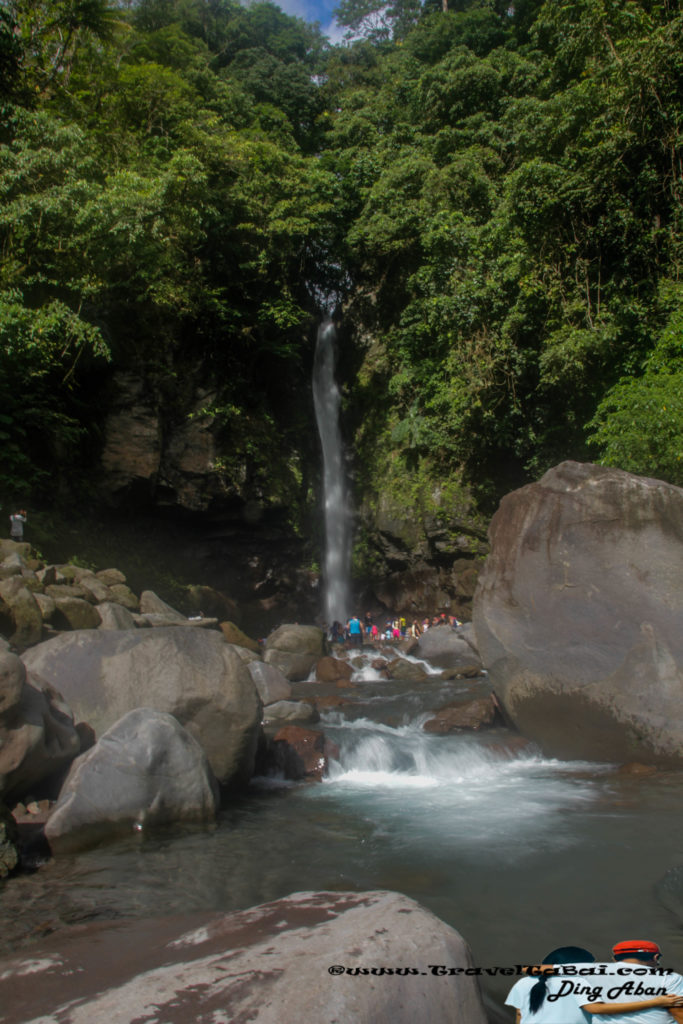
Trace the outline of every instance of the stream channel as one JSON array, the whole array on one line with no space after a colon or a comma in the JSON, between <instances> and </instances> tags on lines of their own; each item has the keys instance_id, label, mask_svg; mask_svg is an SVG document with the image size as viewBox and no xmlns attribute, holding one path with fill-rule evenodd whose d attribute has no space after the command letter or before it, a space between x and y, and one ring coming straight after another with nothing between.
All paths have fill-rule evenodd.
<instances>
[{"instance_id":1,"label":"stream channel","mask_svg":"<svg viewBox=\"0 0 683 1024\"><path fill-rule=\"evenodd\" d=\"M420 684L385 680L369 666L377 652L368 651L348 690L332 689L348 702L322 715L322 728L341 750L324 783L302 785L264 778L222 812L214 828L132 835L112 844L47 863L34 874L21 876L0 887L0 951L4 954L67 923L192 911L238 910L300 890L396 889L419 901L466 936L477 966L494 967L534 961L555 946L578 943L605 960L617 940L648 937L661 943L665 967L683 967L683 817L680 813L683 775L671 771L638 776L619 772L615 766L551 760L530 748L516 752L505 729L481 734L431 735L420 728L432 708L489 692L486 679L443 681L435 670ZM513 979L501 976L481 979L487 996L500 1005ZM322 692L320 684L295 683L295 696Z\"/></svg>"}]
</instances>

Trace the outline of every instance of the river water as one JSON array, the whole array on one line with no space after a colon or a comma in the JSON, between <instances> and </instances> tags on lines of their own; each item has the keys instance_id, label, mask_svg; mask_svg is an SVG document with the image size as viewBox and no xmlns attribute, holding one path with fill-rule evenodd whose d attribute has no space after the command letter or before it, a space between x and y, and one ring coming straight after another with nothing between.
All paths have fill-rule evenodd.
<instances>
[{"instance_id":1,"label":"river water","mask_svg":"<svg viewBox=\"0 0 683 1024\"><path fill-rule=\"evenodd\" d=\"M132 836L120 842L46 864L36 874L13 879L0 889L0 950L6 952L67 923L106 918L159 915L190 910L234 910L307 889L393 889L410 895L463 933L481 967L505 966L536 960L556 945L584 945L602 959L616 940L647 937L657 940L665 951L665 967L683 967L683 817L680 813L683 775L669 772L643 776L619 773L613 766L551 760L531 748L515 752L504 729L481 735L432 736L420 728L432 707L486 693L486 680L444 682L436 673L420 684L382 680L368 664L355 673L351 689L338 690L349 702L322 717L325 730L341 751L323 784L287 784L279 780L258 780L246 794L221 813L216 827ZM513 978L484 978L487 995L500 1004ZM312 683L297 684L298 695L318 691Z\"/></svg>"}]
</instances>

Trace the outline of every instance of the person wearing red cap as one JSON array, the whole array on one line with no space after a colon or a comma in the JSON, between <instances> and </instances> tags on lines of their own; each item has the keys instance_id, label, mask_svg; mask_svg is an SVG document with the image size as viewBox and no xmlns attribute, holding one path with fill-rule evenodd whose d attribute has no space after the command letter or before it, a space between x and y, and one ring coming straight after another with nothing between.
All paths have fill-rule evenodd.
<instances>
[{"instance_id":1,"label":"person wearing red cap","mask_svg":"<svg viewBox=\"0 0 683 1024\"><path fill-rule=\"evenodd\" d=\"M541 965L530 968L530 972L513 985L505 1002L516 1009L516 1024L589 1024L594 1021L628 1021L632 1023L640 1019L635 1015L654 1008L663 1009L667 1022L672 1021L666 1010L679 1000L683 1007L683 997L668 994L663 984L658 995L629 995L628 985L622 985L626 990L625 999L609 1001L609 993L614 987L610 968L617 970L617 964L596 964L591 952L574 946L558 948L545 956ZM641 978L641 988L650 987L650 980L646 977L644 986ZM607 975L610 979L605 989L602 980ZM630 973L629 968L623 968L626 975Z\"/></svg>"},{"instance_id":2,"label":"person wearing red cap","mask_svg":"<svg viewBox=\"0 0 683 1024\"><path fill-rule=\"evenodd\" d=\"M615 963L595 966L606 969L607 978L600 978L601 990L599 996L591 1002L581 1003L582 1008L592 1015L592 1021L607 1024L671 1024L672 1020L683 1024L683 977L677 973L660 968L661 950L657 944L648 940L630 940L617 943L612 949ZM619 1009L614 1013L616 1003Z\"/></svg>"}]
</instances>

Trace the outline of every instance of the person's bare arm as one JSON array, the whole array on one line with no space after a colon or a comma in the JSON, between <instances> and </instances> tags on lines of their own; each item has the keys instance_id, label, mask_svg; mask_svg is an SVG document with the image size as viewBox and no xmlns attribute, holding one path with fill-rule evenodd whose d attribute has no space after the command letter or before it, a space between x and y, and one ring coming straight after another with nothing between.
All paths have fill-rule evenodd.
<instances>
[{"instance_id":1,"label":"person's bare arm","mask_svg":"<svg viewBox=\"0 0 683 1024\"><path fill-rule=\"evenodd\" d=\"M609 1003L599 1002L582 1004L582 1009L594 1015L604 1015L634 1012L652 1008L666 1008L675 1020L683 1024L683 995L665 995L642 1000L636 1000L624 1003Z\"/></svg>"}]
</instances>

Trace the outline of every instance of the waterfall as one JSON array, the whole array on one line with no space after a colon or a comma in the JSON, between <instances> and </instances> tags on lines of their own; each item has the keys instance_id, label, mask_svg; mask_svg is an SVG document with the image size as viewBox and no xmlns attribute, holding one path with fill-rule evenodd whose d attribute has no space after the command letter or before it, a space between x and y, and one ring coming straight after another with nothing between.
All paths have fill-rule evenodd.
<instances>
[{"instance_id":1,"label":"waterfall","mask_svg":"<svg viewBox=\"0 0 683 1024\"><path fill-rule=\"evenodd\" d=\"M350 517L345 484L343 450L339 418L341 397L335 377L336 347L336 329L331 319L325 319L318 329L313 376L313 390L316 418L322 446L325 523L325 559L324 563L325 613L328 624L336 620L345 621L350 611Z\"/></svg>"}]
</instances>

